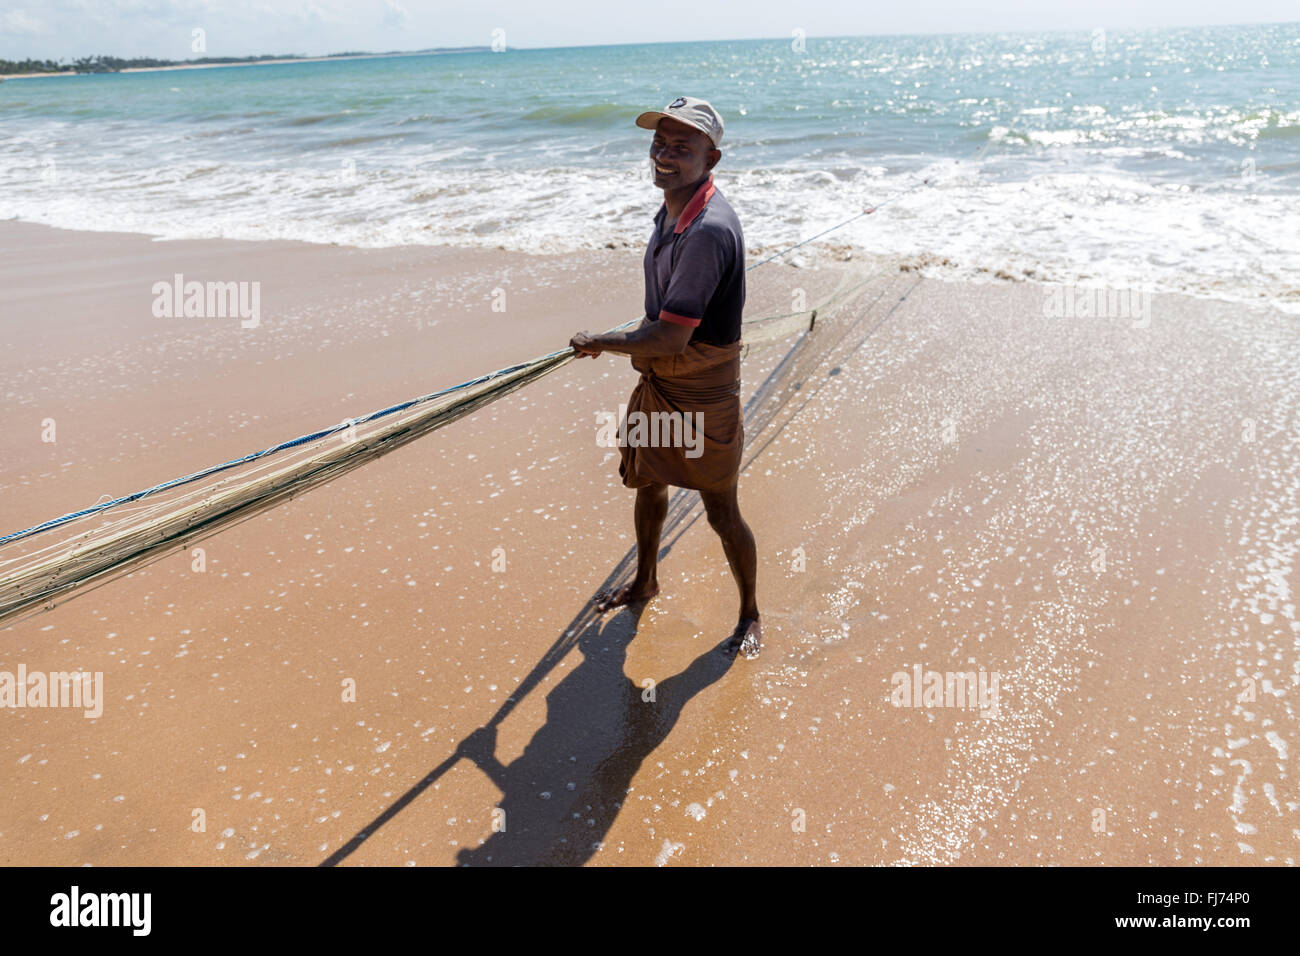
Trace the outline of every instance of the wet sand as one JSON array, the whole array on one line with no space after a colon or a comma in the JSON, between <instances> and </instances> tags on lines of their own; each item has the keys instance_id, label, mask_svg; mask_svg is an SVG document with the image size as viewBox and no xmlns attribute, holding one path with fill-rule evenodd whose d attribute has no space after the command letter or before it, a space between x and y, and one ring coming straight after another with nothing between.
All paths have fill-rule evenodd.
<instances>
[{"instance_id":1,"label":"wet sand","mask_svg":"<svg viewBox=\"0 0 1300 956\"><path fill-rule=\"evenodd\" d=\"M690 493L675 497L659 576L665 593L642 610L593 615L588 602L632 548L631 495L619 483L614 452L596 445L596 410L616 410L636 380L625 357L578 362L466 419L204 543L206 571L182 553L4 631L0 669L104 671L104 716L54 709L5 710L0 759L11 783L0 798L0 862L7 864L927 864L1294 864L1300 837L1294 758L1300 631L1295 605L1300 486L1300 375L1294 319L1223 302L1156 295L1147 329L1127 319L1044 319L1045 286L1030 283L954 284L924 278L897 262L852 262L819 268L766 267L751 275L750 316L789 312L800 287L813 305L848 277L864 284L852 304L785 338L752 347L744 362L748 441L740 501L758 540L765 649L759 660L728 662L713 650L734 625L737 596L719 546ZM438 249L365 250L283 243L175 242L1 223L3 442L0 529L6 532L562 346L572 330L605 328L640 314L640 256L619 250L562 258ZM152 317L152 283L186 278L262 282L261 323ZM894 707L891 677L921 670L997 675L996 717L965 707ZM50 417L58 440L40 441Z\"/></svg>"}]
</instances>

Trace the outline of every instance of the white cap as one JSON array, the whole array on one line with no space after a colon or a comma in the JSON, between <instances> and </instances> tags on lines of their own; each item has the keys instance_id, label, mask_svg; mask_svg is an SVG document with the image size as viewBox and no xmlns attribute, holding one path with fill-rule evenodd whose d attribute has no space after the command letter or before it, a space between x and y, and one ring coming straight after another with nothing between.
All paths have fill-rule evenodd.
<instances>
[{"instance_id":1,"label":"white cap","mask_svg":"<svg viewBox=\"0 0 1300 956\"><path fill-rule=\"evenodd\" d=\"M676 120L694 128L705 134L716 147L720 146L723 137L724 127L722 119L715 109L705 100L692 97L680 96L675 99L662 110L648 111L641 114L634 120L637 126L648 129L656 129L660 120L666 117Z\"/></svg>"}]
</instances>

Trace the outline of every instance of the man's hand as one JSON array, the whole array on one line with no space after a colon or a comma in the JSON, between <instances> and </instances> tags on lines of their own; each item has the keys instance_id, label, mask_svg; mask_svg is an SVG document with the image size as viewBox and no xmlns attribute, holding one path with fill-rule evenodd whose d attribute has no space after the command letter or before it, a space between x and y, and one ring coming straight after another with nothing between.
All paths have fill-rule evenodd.
<instances>
[{"instance_id":1,"label":"man's hand","mask_svg":"<svg viewBox=\"0 0 1300 956\"><path fill-rule=\"evenodd\" d=\"M602 349L596 344L596 337L584 331L576 333L571 339L569 344L577 353L577 357L590 357L594 358L601 354Z\"/></svg>"},{"instance_id":2,"label":"man's hand","mask_svg":"<svg viewBox=\"0 0 1300 956\"><path fill-rule=\"evenodd\" d=\"M458 753L476 762L495 759L494 755L497 744L497 734L495 726L477 728L464 740L458 748Z\"/></svg>"},{"instance_id":3,"label":"man's hand","mask_svg":"<svg viewBox=\"0 0 1300 956\"><path fill-rule=\"evenodd\" d=\"M574 335L569 344L577 353L578 357L588 356L593 358L605 351L637 357L656 357L682 354L686 350L694 332L694 327L666 321L652 321L643 319L638 327L624 331L613 331L595 335L584 331Z\"/></svg>"}]
</instances>

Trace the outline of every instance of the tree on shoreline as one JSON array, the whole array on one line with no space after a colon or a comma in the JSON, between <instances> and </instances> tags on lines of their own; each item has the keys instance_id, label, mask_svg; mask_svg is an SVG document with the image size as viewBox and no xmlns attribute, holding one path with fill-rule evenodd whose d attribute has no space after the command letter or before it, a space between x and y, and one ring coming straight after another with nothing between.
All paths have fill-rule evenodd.
<instances>
[{"instance_id":1,"label":"tree on shoreline","mask_svg":"<svg viewBox=\"0 0 1300 956\"><path fill-rule=\"evenodd\" d=\"M106 73L129 69L226 64L255 63L272 60L323 59L380 55L403 55L400 51L387 54L372 54L361 52L334 53L321 57L310 57L300 54L270 54L242 57L207 57L182 61L143 57L129 58L101 55L81 57L71 61L26 59L18 61L0 59L0 76L40 73ZM441 48L413 51L408 55L448 52L485 52L489 47L467 47L463 48Z\"/></svg>"},{"instance_id":2,"label":"tree on shoreline","mask_svg":"<svg viewBox=\"0 0 1300 956\"><path fill-rule=\"evenodd\" d=\"M280 55L268 54L248 57L212 57L181 61L145 57L125 58L103 55L81 57L71 61L63 61L26 59L22 61L0 60L0 75L17 75L35 73L96 73L117 72L123 69L231 63L250 63L275 59L297 59L302 57L294 55Z\"/></svg>"}]
</instances>

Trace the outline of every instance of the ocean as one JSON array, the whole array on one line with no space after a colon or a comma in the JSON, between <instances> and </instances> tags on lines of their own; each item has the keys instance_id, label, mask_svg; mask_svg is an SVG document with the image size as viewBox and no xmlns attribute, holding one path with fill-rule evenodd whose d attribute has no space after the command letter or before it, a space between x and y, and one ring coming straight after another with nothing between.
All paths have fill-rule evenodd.
<instances>
[{"instance_id":1,"label":"ocean","mask_svg":"<svg viewBox=\"0 0 1300 956\"><path fill-rule=\"evenodd\" d=\"M740 215L751 251L771 251L832 225L927 178L933 183L828 236L817 248L907 256L939 278L1026 279L1180 292L1300 310L1300 24L1106 32L778 39L482 52L11 80L0 83L0 216L76 229L129 231L178 238L289 239L370 247L439 243L552 253L584 248L642 247L661 198L648 177L648 133L632 125L636 114L685 94L708 98L723 115L727 130L715 179Z\"/></svg>"}]
</instances>

